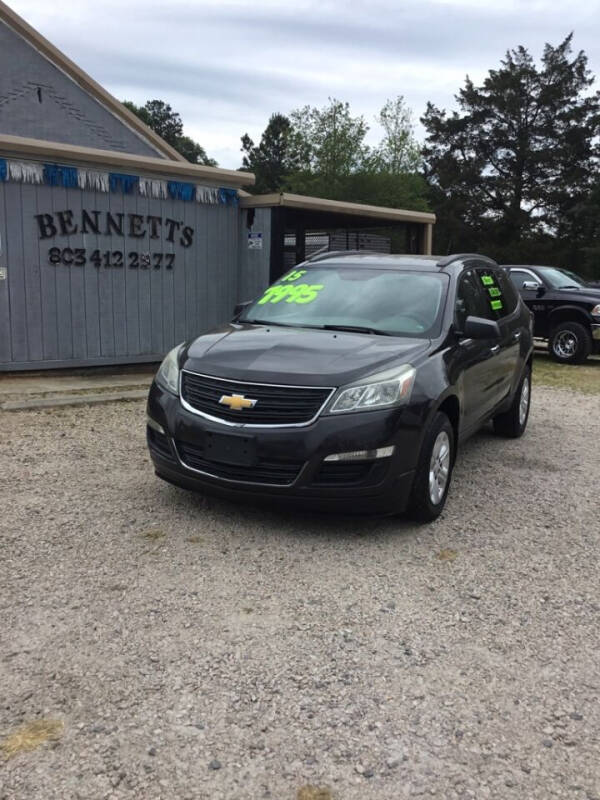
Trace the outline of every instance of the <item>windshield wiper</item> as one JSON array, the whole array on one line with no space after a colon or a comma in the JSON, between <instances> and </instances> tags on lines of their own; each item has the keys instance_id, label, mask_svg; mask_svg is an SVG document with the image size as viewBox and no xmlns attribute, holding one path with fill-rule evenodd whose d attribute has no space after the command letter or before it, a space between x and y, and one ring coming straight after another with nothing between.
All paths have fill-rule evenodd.
<instances>
[{"instance_id":1,"label":"windshield wiper","mask_svg":"<svg viewBox=\"0 0 600 800\"><path fill-rule=\"evenodd\" d=\"M576 289L583 288L577 285L564 285L557 288L562 289Z\"/></svg>"},{"instance_id":2,"label":"windshield wiper","mask_svg":"<svg viewBox=\"0 0 600 800\"><path fill-rule=\"evenodd\" d=\"M268 320L254 319L241 319L236 322L244 323L262 325L274 326L297 327L290 323L277 322Z\"/></svg>"},{"instance_id":3,"label":"windshield wiper","mask_svg":"<svg viewBox=\"0 0 600 800\"><path fill-rule=\"evenodd\" d=\"M288 323L271 321L259 319L241 319L236 322L243 323L272 326L280 326L302 328L308 328L324 330L344 331L389 336L394 335L385 331L364 326L326 324L322 325L313 325L301 322L295 323Z\"/></svg>"},{"instance_id":4,"label":"windshield wiper","mask_svg":"<svg viewBox=\"0 0 600 800\"><path fill-rule=\"evenodd\" d=\"M388 336L392 334L382 330L363 326L326 324L319 327L321 327L326 330L332 330L352 332L363 333Z\"/></svg>"}]
</instances>

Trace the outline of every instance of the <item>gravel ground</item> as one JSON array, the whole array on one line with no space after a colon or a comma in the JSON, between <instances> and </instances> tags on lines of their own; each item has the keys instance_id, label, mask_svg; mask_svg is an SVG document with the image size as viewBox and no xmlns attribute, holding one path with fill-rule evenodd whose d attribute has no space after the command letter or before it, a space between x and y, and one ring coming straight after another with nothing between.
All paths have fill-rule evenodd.
<instances>
[{"instance_id":1,"label":"gravel ground","mask_svg":"<svg viewBox=\"0 0 600 800\"><path fill-rule=\"evenodd\" d=\"M0 667L0 741L25 723L46 719L65 726L39 748L0 759L0 799L99 798L281 800L426 797L451 798L600 798L600 694L598 556L598 444L600 440L599 398L537 388L528 434L521 441L502 441L484 431L462 448L447 509L434 525L419 528L399 519L345 519L272 513L188 494L154 478L144 446L144 403L4 414L1 452ZM307 786L329 788L318 794Z\"/></svg>"}]
</instances>

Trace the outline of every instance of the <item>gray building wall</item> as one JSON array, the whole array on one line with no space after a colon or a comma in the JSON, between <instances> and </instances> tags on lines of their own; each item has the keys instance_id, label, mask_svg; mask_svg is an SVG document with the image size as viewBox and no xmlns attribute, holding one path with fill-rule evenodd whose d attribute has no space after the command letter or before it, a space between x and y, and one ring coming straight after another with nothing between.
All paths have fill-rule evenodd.
<instances>
[{"instance_id":1,"label":"gray building wall","mask_svg":"<svg viewBox=\"0 0 600 800\"><path fill-rule=\"evenodd\" d=\"M271 213L271 208L256 208L252 225L249 229L247 221L249 210L241 211L241 223L239 249L240 267L239 301L243 302L251 300L259 296L270 283ZM262 249L248 249L248 233L262 233Z\"/></svg>"},{"instance_id":2,"label":"gray building wall","mask_svg":"<svg viewBox=\"0 0 600 800\"><path fill-rule=\"evenodd\" d=\"M172 346L230 318L240 294L238 265L241 215L236 207L53 187L0 181L0 277L6 270L6 277L0 280L0 371L20 368L125 363L160 359ZM177 232L169 243L167 217L193 229L192 245L184 248ZM82 209L99 212L100 234L81 232ZM51 247L71 261L77 248L85 250L85 265L51 264ZM106 212L124 215L124 235L106 234ZM139 239L128 235L128 217L131 213L143 216L145 235ZM73 211L72 223L79 228L74 235L61 235L58 211ZM41 229L35 215L50 214L57 234L41 239L40 232L52 232L51 226ZM150 214L163 219L155 238L150 238L151 228L145 218ZM106 251L111 265L119 261L114 252L124 252L125 266L104 266ZM139 258L148 252L151 256L150 268L142 268ZM174 255L173 269L166 269L166 254ZM98 249L102 265L96 266L90 259ZM156 253L164 254L160 268L156 268ZM137 254L139 267L133 267L131 253Z\"/></svg>"},{"instance_id":3,"label":"gray building wall","mask_svg":"<svg viewBox=\"0 0 600 800\"><path fill-rule=\"evenodd\" d=\"M139 136L5 24L0 21L0 133L155 157L165 156Z\"/></svg>"}]
</instances>

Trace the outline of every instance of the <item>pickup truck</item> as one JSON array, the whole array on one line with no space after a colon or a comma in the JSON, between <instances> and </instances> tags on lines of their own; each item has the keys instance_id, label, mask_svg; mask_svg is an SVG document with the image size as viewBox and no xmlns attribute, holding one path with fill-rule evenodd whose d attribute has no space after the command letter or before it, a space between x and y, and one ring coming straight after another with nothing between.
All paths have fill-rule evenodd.
<instances>
[{"instance_id":1,"label":"pickup truck","mask_svg":"<svg viewBox=\"0 0 600 800\"><path fill-rule=\"evenodd\" d=\"M507 271L511 281L534 316L534 336L548 340L550 356L558 362L578 364L584 362L591 353L600 353L600 288L588 284L579 276L569 270L546 266L524 265L503 265Z\"/></svg>"}]
</instances>

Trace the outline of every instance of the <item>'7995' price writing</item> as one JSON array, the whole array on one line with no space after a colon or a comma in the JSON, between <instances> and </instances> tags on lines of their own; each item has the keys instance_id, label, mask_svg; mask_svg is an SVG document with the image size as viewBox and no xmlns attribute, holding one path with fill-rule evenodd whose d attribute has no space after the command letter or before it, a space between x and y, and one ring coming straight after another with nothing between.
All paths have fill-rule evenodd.
<instances>
[{"instance_id":1,"label":"'7995' price writing","mask_svg":"<svg viewBox=\"0 0 600 800\"><path fill-rule=\"evenodd\" d=\"M313 302L318 296L324 285L320 284L296 284L280 285L270 286L265 292L262 298L258 301L258 305L262 305L268 303L278 303L282 301L289 303L305 304Z\"/></svg>"},{"instance_id":2,"label":"'7995' price writing","mask_svg":"<svg viewBox=\"0 0 600 800\"><path fill-rule=\"evenodd\" d=\"M52 247L48 252L48 259L50 264L57 265L61 264L67 266L83 266L89 262L97 268L122 268L126 266L132 269L159 269L163 267L168 270L173 269L176 254L159 252L155 253L144 252L140 253L134 251L127 253L117 250L113 251L109 250L103 251L96 249L89 256L85 248L64 248Z\"/></svg>"}]
</instances>

